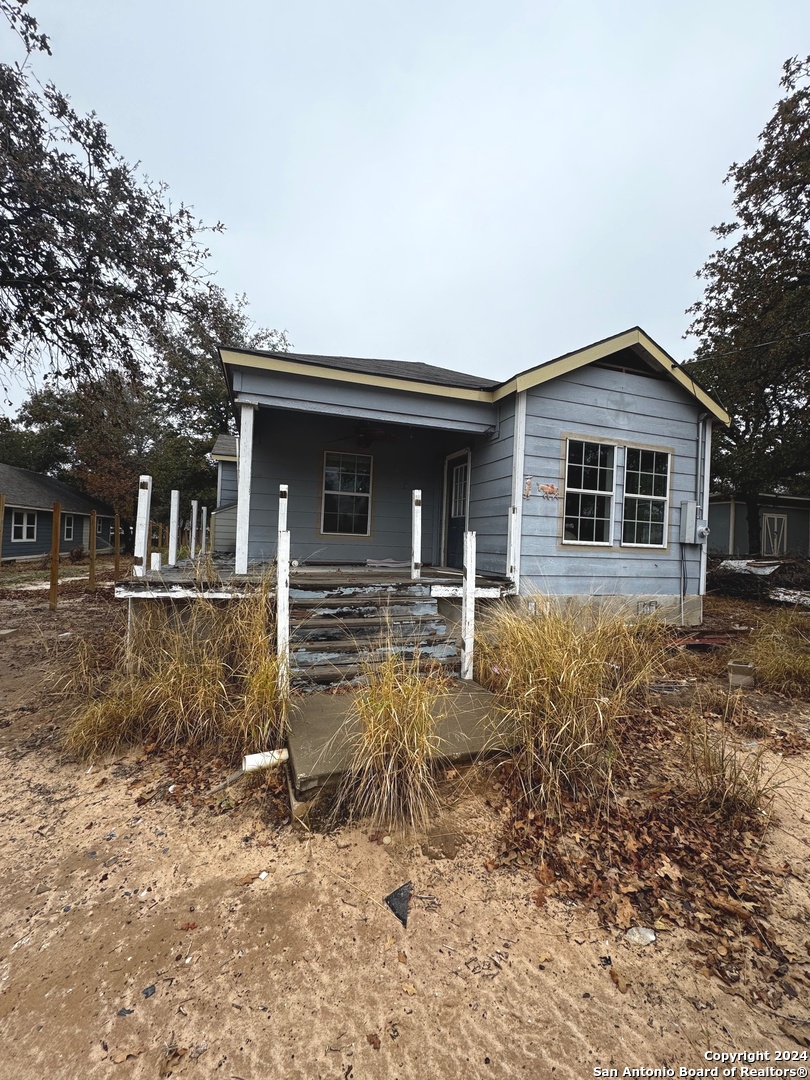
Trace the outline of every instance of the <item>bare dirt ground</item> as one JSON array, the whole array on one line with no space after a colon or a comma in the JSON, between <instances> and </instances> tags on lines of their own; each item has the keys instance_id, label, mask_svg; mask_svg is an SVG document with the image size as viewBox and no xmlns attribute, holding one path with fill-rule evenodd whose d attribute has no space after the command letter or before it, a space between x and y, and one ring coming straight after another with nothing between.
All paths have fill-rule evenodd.
<instances>
[{"instance_id":1,"label":"bare dirt ground","mask_svg":"<svg viewBox=\"0 0 810 1080\"><path fill-rule=\"evenodd\" d=\"M503 846L496 796L485 776L453 775L445 784L446 811L429 835L393 834L389 844L363 829L343 828L325 835L294 831L278 790L237 786L214 796L209 789L225 774L182 755L132 751L90 766L67 759L60 751L58 703L46 678L79 637L99 634L123 616L106 590L90 595L79 582L66 588L55 613L39 595L0 591L0 649L0 1033L0 1078L210 1077L237 1078L591 1077L597 1068L711 1068L705 1053L768 1052L759 1066L806 1068L810 981L810 802L807 752L779 760L782 782L762 857L779 872L769 923L786 965L766 972L771 996L756 1004L751 989L765 980L763 965L750 949L737 981L728 984L706 969L690 929L661 930L651 946L630 945L620 929L604 929L592 907L562 898L536 906L537 881L528 867L487 868ZM787 730L810 732L809 707L762 697L759 705ZM405 930L382 902L385 894L411 880L415 895ZM780 1062L778 1052L805 1057Z\"/></svg>"}]
</instances>

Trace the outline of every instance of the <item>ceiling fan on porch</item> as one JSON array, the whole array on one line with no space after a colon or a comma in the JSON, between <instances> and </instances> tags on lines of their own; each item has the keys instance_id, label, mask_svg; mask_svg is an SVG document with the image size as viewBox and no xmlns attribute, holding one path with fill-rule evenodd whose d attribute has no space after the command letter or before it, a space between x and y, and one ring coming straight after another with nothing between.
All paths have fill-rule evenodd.
<instances>
[{"instance_id":1,"label":"ceiling fan on porch","mask_svg":"<svg viewBox=\"0 0 810 1080\"><path fill-rule=\"evenodd\" d=\"M376 425L367 421L359 421L355 426L353 434L336 439L335 442L348 441L353 441L359 449L369 449L374 442L398 442L403 441L403 436L395 434L388 428L382 425Z\"/></svg>"}]
</instances>

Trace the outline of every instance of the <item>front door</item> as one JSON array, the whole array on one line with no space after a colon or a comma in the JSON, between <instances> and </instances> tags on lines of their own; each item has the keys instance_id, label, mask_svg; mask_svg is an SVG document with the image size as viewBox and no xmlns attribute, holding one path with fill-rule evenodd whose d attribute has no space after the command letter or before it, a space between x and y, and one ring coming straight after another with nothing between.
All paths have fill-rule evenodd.
<instances>
[{"instance_id":1,"label":"front door","mask_svg":"<svg viewBox=\"0 0 810 1080\"><path fill-rule=\"evenodd\" d=\"M786 554L787 548L787 515L768 513L764 513L762 521L762 555L767 556L780 556Z\"/></svg>"},{"instance_id":2,"label":"front door","mask_svg":"<svg viewBox=\"0 0 810 1080\"><path fill-rule=\"evenodd\" d=\"M449 567L463 569L463 537L467 527L469 476L469 451L464 451L447 457L445 468L446 517L445 526L445 564Z\"/></svg>"}]
</instances>

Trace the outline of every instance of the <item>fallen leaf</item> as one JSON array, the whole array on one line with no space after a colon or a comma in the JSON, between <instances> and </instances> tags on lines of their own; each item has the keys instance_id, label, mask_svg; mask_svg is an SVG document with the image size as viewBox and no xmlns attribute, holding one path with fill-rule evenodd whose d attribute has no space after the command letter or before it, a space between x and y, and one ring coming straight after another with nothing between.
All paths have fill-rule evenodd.
<instances>
[{"instance_id":1,"label":"fallen leaf","mask_svg":"<svg viewBox=\"0 0 810 1080\"><path fill-rule=\"evenodd\" d=\"M538 957L537 962L541 965L548 963L552 961L552 956L546 952L541 952Z\"/></svg>"},{"instance_id":2,"label":"fallen leaf","mask_svg":"<svg viewBox=\"0 0 810 1080\"><path fill-rule=\"evenodd\" d=\"M247 874L242 878L238 880L237 884L241 886L249 886L257 880L259 876L258 874Z\"/></svg>"},{"instance_id":3,"label":"fallen leaf","mask_svg":"<svg viewBox=\"0 0 810 1080\"><path fill-rule=\"evenodd\" d=\"M366 1037L369 1044L376 1050L380 1049L381 1044L379 1036L375 1033L369 1033Z\"/></svg>"},{"instance_id":4,"label":"fallen leaf","mask_svg":"<svg viewBox=\"0 0 810 1080\"><path fill-rule=\"evenodd\" d=\"M537 880L542 884L547 886L553 884L556 879L556 874L552 867L542 861L535 869L534 873Z\"/></svg>"},{"instance_id":5,"label":"fallen leaf","mask_svg":"<svg viewBox=\"0 0 810 1080\"><path fill-rule=\"evenodd\" d=\"M532 894L532 899L535 905L539 908L544 906L546 902L546 893L544 888L538 887Z\"/></svg>"},{"instance_id":6,"label":"fallen leaf","mask_svg":"<svg viewBox=\"0 0 810 1080\"><path fill-rule=\"evenodd\" d=\"M183 931L191 931L197 928L196 922L188 922L178 927L178 930Z\"/></svg>"},{"instance_id":7,"label":"fallen leaf","mask_svg":"<svg viewBox=\"0 0 810 1080\"><path fill-rule=\"evenodd\" d=\"M493 859L485 860L484 866L487 871L491 873L497 869L499 865L497 861Z\"/></svg>"},{"instance_id":8,"label":"fallen leaf","mask_svg":"<svg viewBox=\"0 0 810 1080\"><path fill-rule=\"evenodd\" d=\"M616 909L616 918L619 926L623 929L627 929L636 922L636 914L632 905L627 897L622 897L617 904Z\"/></svg>"},{"instance_id":9,"label":"fallen leaf","mask_svg":"<svg viewBox=\"0 0 810 1080\"><path fill-rule=\"evenodd\" d=\"M398 961L402 964L407 964L407 958L405 952L400 950L398 953Z\"/></svg>"},{"instance_id":10,"label":"fallen leaf","mask_svg":"<svg viewBox=\"0 0 810 1080\"><path fill-rule=\"evenodd\" d=\"M615 967L611 966L609 970L610 977L612 981L616 986L620 993L626 994L630 984L618 973Z\"/></svg>"},{"instance_id":11,"label":"fallen leaf","mask_svg":"<svg viewBox=\"0 0 810 1080\"><path fill-rule=\"evenodd\" d=\"M412 996L417 992L413 984L409 982L406 982L401 985L403 990L407 995Z\"/></svg>"}]
</instances>

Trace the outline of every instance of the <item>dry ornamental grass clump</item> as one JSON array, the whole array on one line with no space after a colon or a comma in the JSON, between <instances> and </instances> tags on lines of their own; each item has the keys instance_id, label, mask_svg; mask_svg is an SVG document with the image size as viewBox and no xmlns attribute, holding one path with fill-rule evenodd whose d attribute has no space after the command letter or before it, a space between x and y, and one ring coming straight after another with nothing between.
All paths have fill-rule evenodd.
<instances>
[{"instance_id":1,"label":"dry ornamental grass clump","mask_svg":"<svg viewBox=\"0 0 810 1080\"><path fill-rule=\"evenodd\" d=\"M255 593L225 604L200 598L187 605L150 604L127 646L120 646L110 668L101 671L86 657L82 658L81 679L67 678L63 688L69 695L81 687L90 698L75 706L64 738L67 750L87 758L123 745L144 742L170 747L181 743L197 747L213 745L233 756L277 746L286 733L287 702L280 689L270 582L265 581Z\"/></svg>"},{"instance_id":2,"label":"dry ornamental grass clump","mask_svg":"<svg viewBox=\"0 0 810 1080\"><path fill-rule=\"evenodd\" d=\"M757 683L760 688L796 697L810 697L810 612L796 609L776 612L772 617L763 620L751 633L750 642L744 650L745 659L755 665Z\"/></svg>"},{"instance_id":3,"label":"dry ornamental grass clump","mask_svg":"<svg viewBox=\"0 0 810 1080\"><path fill-rule=\"evenodd\" d=\"M384 660L365 668L361 685L355 693L347 726L352 732L353 743L351 761L338 789L337 808L353 818L369 818L373 824L387 827L402 824L423 828L439 808L439 796L434 770L434 762L441 745L436 728L441 699L447 692L448 680L439 669L425 671L418 655L408 660L391 649Z\"/></svg>"},{"instance_id":4,"label":"dry ornamental grass clump","mask_svg":"<svg viewBox=\"0 0 810 1080\"><path fill-rule=\"evenodd\" d=\"M596 806L609 797L615 760L619 750L619 726L627 715L634 695L664 666L664 635L659 625L647 621L634 623L595 604L591 608L546 604L537 598L538 615L509 604L501 604L480 620L476 656L477 680L496 694L500 719L498 741L515 747L515 759L525 801L553 816L560 816L565 798L584 799Z\"/></svg>"}]
</instances>

